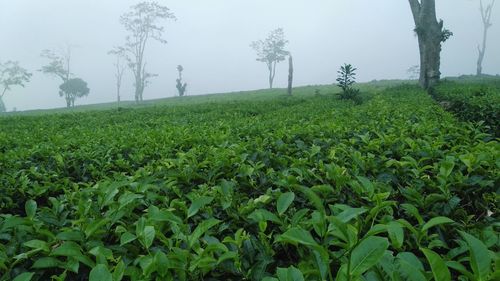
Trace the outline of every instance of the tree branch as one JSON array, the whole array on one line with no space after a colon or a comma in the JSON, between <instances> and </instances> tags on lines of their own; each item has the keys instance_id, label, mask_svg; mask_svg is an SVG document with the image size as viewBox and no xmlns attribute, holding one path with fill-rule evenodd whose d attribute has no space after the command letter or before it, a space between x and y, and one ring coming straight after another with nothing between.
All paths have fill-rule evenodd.
<instances>
[{"instance_id":1,"label":"tree branch","mask_svg":"<svg viewBox=\"0 0 500 281\"><path fill-rule=\"evenodd\" d=\"M415 24L416 25L418 25L420 12L421 10L421 3L417 0L409 0L409 2L413 16Z\"/></svg>"},{"instance_id":2,"label":"tree branch","mask_svg":"<svg viewBox=\"0 0 500 281\"><path fill-rule=\"evenodd\" d=\"M3 98L5 94L9 87L4 87L4 89L1 95L0 94L0 98Z\"/></svg>"}]
</instances>

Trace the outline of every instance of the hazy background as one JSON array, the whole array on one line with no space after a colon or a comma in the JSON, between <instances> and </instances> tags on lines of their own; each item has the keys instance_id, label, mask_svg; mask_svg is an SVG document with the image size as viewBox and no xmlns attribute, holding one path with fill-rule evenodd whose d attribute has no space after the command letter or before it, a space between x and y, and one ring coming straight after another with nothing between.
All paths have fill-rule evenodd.
<instances>
[{"instance_id":1,"label":"hazy background","mask_svg":"<svg viewBox=\"0 0 500 281\"><path fill-rule=\"evenodd\" d=\"M418 63L418 51L416 38L413 33L414 25L407 0L188 0L159 0L158 2L169 7L179 20L165 23L167 44L163 45L152 41L146 51L149 72L160 74L144 92L144 99L170 97L176 95L175 80L177 76L176 65L184 65L184 78L188 85L188 95L267 88L267 70L264 64L256 61L254 51L248 46L252 41L265 38L270 31L278 27L284 28L295 63L295 85L324 84L333 83L338 67L345 62L354 64L358 69L359 80L408 78L407 68ZM106 54L112 47L123 43L126 33L119 22L119 16L128 11L130 6L141 1L125 0L0 0L0 61L17 60L34 74L32 81L26 88L16 88L3 98L9 112L15 107L19 110L43 108L64 107L66 102L58 94L59 79L52 78L37 71L47 61L39 57L41 50L63 48L67 44L75 45L73 52L72 72L87 81L91 90L90 96L76 101L76 105L116 101L113 57ZM438 15L455 34L444 46L442 56L442 74L448 76L476 73L477 45L482 39L482 25L479 10L479 0L437 0ZM483 71L490 74L500 73L500 3L496 4L492 17L493 21ZM133 76L126 71L122 89L122 100L133 100ZM279 65L275 87L286 87L287 63Z\"/></svg>"}]
</instances>

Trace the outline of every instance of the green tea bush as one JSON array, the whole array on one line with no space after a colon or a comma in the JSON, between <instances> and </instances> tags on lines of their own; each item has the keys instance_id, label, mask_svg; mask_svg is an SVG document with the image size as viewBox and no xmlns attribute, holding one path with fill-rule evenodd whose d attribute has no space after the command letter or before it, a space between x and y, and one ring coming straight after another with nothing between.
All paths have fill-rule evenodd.
<instances>
[{"instance_id":1,"label":"green tea bush","mask_svg":"<svg viewBox=\"0 0 500 281\"><path fill-rule=\"evenodd\" d=\"M272 99L126 109L39 116L13 116L0 119L0 280L268 280L498 280L498 233L500 148L497 141L475 124L459 122L416 86L405 86L382 91L360 106L318 95L284 98L279 93Z\"/></svg>"},{"instance_id":2,"label":"green tea bush","mask_svg":"<svg viewBox=\"0 0 500 281\"><path fill-rule=\"evenodd\" d=\"M500 82L492 83L493 82L470 83L466 84L448 81L441 84L435 91L436 99L442 102L446 107L464 121L482 122L489 127L496 136L500 136Z\"/></svg>"}]
</instances>

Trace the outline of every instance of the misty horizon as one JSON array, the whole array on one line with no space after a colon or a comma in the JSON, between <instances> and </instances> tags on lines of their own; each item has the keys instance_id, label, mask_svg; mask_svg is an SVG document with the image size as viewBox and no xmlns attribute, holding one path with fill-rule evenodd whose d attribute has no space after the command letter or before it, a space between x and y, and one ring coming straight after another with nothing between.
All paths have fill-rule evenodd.
<instances>
[{"instance_id":1,"label":"misty horizon","mask_svg":"<svg viewBox=\"0 0 500 281\"><path fill-rule=\"evenodd\" d=\"M250 42L265 38L270 31L279 27L283 28L289 44L287 49L293 54L295 65L295 86L334 84L337 68L344 63L351 63L358 68L359 82L386 79L408 79L407 68L418 64L418 45L413 30L414 24L407 1L319 1L312 3L305 1L234 1L222 0L206 2L205 1L157 1L170 8L178 20L164 22L166 45L151 41L145 54L150 72L159 74L145 90L144 98L148 100L176 96L177 65L184 65L183 77L188 84L187 95L195 95L267 88L267 75L265 65L257 61L255 53L250 46ZM57 50L67 45L73 46L72 74L89 82L90 96L77 100L77 105L112 102L116 101L113 56L108 55L109 50L124 43L126 32L119 22L120 16L128 11L131 6L140 1L75 1L49 0L42 3L26 0L14 1L0 0L0 34L6 39L0 47L0 61L14 60L33 73L32 81L24 88L16 87L4 96L7 111L65 107L65 100L58 94L60 81L38 71L47 61L39 56L43 49ZM441 0L437 4L438 17L443 19L446 27L454 33L453 37L443 45L441 68L443 77L475 73L477 54L477 45L481 42L482 30L478 1ZM495 7L483 72L489 74L500 74L500 37L500 9ZM122 86L122 100L133 100L133 77L127 69ZM286 86L287 66L283 61L278 67L275 86L280 89Z\"/></svg>"}]
</instances>

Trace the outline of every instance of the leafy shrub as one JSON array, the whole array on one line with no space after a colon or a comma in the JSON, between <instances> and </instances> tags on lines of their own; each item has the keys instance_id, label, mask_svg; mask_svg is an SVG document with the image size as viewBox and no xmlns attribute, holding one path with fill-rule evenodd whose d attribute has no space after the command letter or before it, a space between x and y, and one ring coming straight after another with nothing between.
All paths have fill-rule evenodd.
<instances>
[{"instance_id":1,"label":"leafy shrub","mask_svg":"<svg viewBox=\"0 0 500 281\"><path fill-rule=\"evenodd\" d=\"M481 122L490 127L491 132L500 137L500 80L495 83L472 83L464 84L448 81L441 84L435 91L435 98L446 106L447 109L451 111L464 121Z\"/></svg>"},{"instance_id":2,"label":"leafy shrub","mask_svg":"<svg viewBox=\"0 0 500 281\"><path fill-rule=\"evenodd\" d=\"M356 68L349 64L344 64L338 72L338 77L336 80L338 84L342 91L339 95L339 99L345 99L352 100L359 105L361 102L360 92L358 89L354 89L352 86L355 84Z\"/></svg>"}]
</instances>

